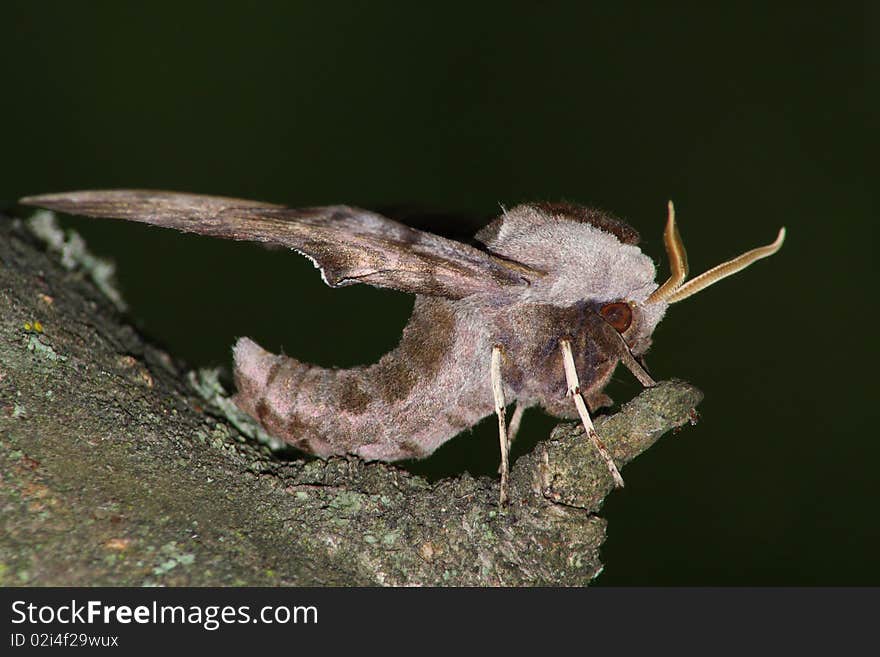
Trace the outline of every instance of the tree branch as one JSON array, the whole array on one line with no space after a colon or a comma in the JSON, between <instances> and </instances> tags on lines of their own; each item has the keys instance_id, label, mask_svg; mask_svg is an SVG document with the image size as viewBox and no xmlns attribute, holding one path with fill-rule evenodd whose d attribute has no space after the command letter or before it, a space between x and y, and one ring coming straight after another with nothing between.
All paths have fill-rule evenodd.
<instances>
[{"instance_id":1,"label":"tree branch","mask_svg":"<svg viewBox=\"0 0 880 657\"><path fill-rule=\"evenodd\" d=\"M607 469L576 423L559 425L547 441L517 461L511 474L511 504L498 508L498 480L464 475L432 484L393 465L341 458L281 460L265 445L242 434L253 430L229 419L222 392L201 378L200 395L175 360L142 339L124 320L107 275L78 243L81 257L71 256L71 241L50 224L43 226L42 243L18 221L0 217L0 532L0 584L65 585L583 585L601 570L598 554L606 522L595 514L613 484ZM687 423L702 393L684 382L665 382L642 393L614 416L596 419L596 428L618 464L626 463L653 444L664 432Z\"/></svg>"}]
</instances>

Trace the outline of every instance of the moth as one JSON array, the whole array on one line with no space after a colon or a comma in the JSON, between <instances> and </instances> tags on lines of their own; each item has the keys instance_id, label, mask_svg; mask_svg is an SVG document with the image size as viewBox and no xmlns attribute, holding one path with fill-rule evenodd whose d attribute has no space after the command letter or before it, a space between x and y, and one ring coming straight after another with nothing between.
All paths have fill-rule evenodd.
<instances>
[{"instance_id":1,"label":"moth","mask_svg":"<svg viewBox=\"0 0 880 657\"><path fill-rule=\"evenodd\" d=\"M526 407L538 406L560 418L579 418L618 487L624 485L620 473L593 426L590 413L612 401L602 392L620 362L646 387L655 384L639 360L651 346L652 333L669 306L781 249L786 229L781 228L775 241L731 259L687 282L687 259L670 201L663 239L672 274L658 286L653 261L638 248L639 234L624 222L602 211L567 203L527 203L505 211L467 244L415 229L376 213L344 205L296 209L267 203L191 194L135 190L112 190L53 194L23 198L20 202L72 214L124 219L222 238L253 241L290 248L310 259L331 288L360 283L416 294L414 309L397 347L373 365L343 369L320 367L266 351L248 337L240 338L233 347L236 404L260 423L269 433L319 458L349 453L367 460L392 461L427 457L441 445L490 414L497 414L501 461L501 503L507 498L510 447ZM507 405L517 402L508 425Z\"/></svg>"}]
</instances>

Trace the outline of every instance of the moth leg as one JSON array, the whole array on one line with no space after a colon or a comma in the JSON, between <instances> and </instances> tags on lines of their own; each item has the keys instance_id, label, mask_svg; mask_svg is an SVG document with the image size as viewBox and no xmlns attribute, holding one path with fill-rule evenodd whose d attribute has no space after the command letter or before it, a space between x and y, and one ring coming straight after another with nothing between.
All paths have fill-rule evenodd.
<instances>
[{"instance_id":1,"label":"moth leg","mask_svg":"<svg viewBox=\"0 0 880 657\"><path fill-rule=\"evenodd\" d=\"M580 390L578 377L569 339L560 340L566 379L568 386L568 392L572 397L583 425L591 441L604 460L612 476L617 487L624 487L623 479L610 454L596 432Z\"/></svg>"},{"instance_id":2,"label":"moth leg","mask_svg":"<svg viewBox=\"0 0 880 657\"><path fill-rule=\"evenodd\" d=\"M496 413L498 420L501 455L501 480L499 504L505 504L508 500L509 472L509 449L510 445L506 423L506 405L501 377L501 362L502 354L500 345L495 345L492 350L491 363L491 381Z\"/></svg>"},{"instance_id":3,"label":"moth leg","mask_svg":"<svg viewBox=\"0 0 880 657\"><path fill-rule=\"evenodd\" d=\"M508 441L507 439L508 454L509 456L510 447L515 439L518 432L523 414L526 409L526 405L521 402L517 401L513 414L508 425L507 431ZM503 469L501 465L499 465L498 469L499 475Z\"/></svg>"},{"instance_id":4,"label":"moth leg","mask_svg":"<svg viewBox=\"0 0 880 657\"><path fill-rule=\"evenodd\" d=\"M518 434L523 414L527 407L523 403L518 401L515 407L514 412L510 420L508 431L508 446L512 444Z\"/></svg>"}]
</instances>

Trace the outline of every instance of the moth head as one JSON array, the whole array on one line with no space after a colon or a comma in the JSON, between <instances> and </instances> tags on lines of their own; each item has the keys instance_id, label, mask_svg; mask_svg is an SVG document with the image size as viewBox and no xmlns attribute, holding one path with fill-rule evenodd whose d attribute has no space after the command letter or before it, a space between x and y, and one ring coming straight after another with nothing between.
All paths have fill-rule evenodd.
<instances>
[{"instance_id":1,"label":"moth head","mask_svg":"<svg viewBox=\"0 0 880 657\"><path fill-rule=\"evenodd\" d=\"M670 263L671 272L669 278L642 301L624 300L611 300L600 308L599 313L605 321L621 335L634 354L639 355L646 351L650 343L650 335L669 305L683 300L703 290L713 284L744 269L758 260L774 254L781 248L786 234L784 227L780 229L776 239L770 244L753 249L718 265L687 282L688 268L686 252L676 223L673 203L669 200L667 221L664 233L664 244Z\"/></svg>"},{"instance_id":2,"label":"moth head","mask_svg":"<svg viewBox=\"0 0 880 657\"><path fill-rule=\"evenodd\" d=\"M780 248L785 235L784 228L772 244L754 249L715 267L687 282L687 257L676 225L674 207L670 201L664 237L665 246L670 260L671 276L658 287L655 263L638 246L638 233L625 223L601 211L565 203L531 203L513 207L475 236L492 252L546 273L532 281L522 298L527 302L546 304L566 308L588 303L602 321L590 325L607 333L609 349L612 342L620 348L620 337L630 352L638 357L650 347L652 333L670 305L691 296L712 284L743 269L757 260L773 254Z\"/></svg>"}]
</instances>

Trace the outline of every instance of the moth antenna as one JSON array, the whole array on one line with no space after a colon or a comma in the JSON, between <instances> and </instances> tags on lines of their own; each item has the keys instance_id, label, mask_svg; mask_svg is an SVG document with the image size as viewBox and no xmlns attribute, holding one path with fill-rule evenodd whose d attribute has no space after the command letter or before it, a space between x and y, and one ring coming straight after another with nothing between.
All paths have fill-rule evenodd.
<instances>
[{"instance_id":1,"label":"moth antenna","mask_svg":"<svg viewBox=\"0 0 880 657\"><path fill-rule=\"evenodd\" d=\"M664 244L670 263L670 277L656 290L647 298L647 303L652 303L666 299L680 287L688 275L688 267L686 251L675 221L675 212L673 202L668 200L668 214L666 226L664 230Z\"/></svg>"},{"instance_id":2,"label":"moth antenna","mask_svg":"<svg viewBox=\"0 0 880 657\"><path fill-rule=\"evenodd\" d=\"M783 226L779 231L777 238L770 244L753 249L714 267L688 282L667 296L665 300L671 304L687 298L723 279L742 270L758 260L768 257L779 251L785 239L786 231Z\"/></svg>"},{"instance_id":3,"label":"moth antenna","mask_svg":"<svg viewBox=\"0 0 880 657\"><path fill-rule=\"evenodd\" d=\"M492 349L491 364L491 382L495 405L495 411L498 418L500 449L501 447L501 480L499 502L500 506L506 504L508 500L509 472L509 451L510 445L506 423L506 403L503 388L501 373L501 364L502 352L500 346L496 345Z\"/></svg>"},{"instance_id":4,"label":"moth antenna","mask_svg":"<svg viewBox=\"0 0 880 657\"><path fill-rule=\"evenodd\" d=\"M616 487L624 488L624 481L610 454L596 432L580 390L578 377L569 339L562 338L560 342L563 358L563 362L568 388L568 394L572 396L579 415L587 434L595 447L604 460L614 480Z\"/></svg>"}]
</instances>

